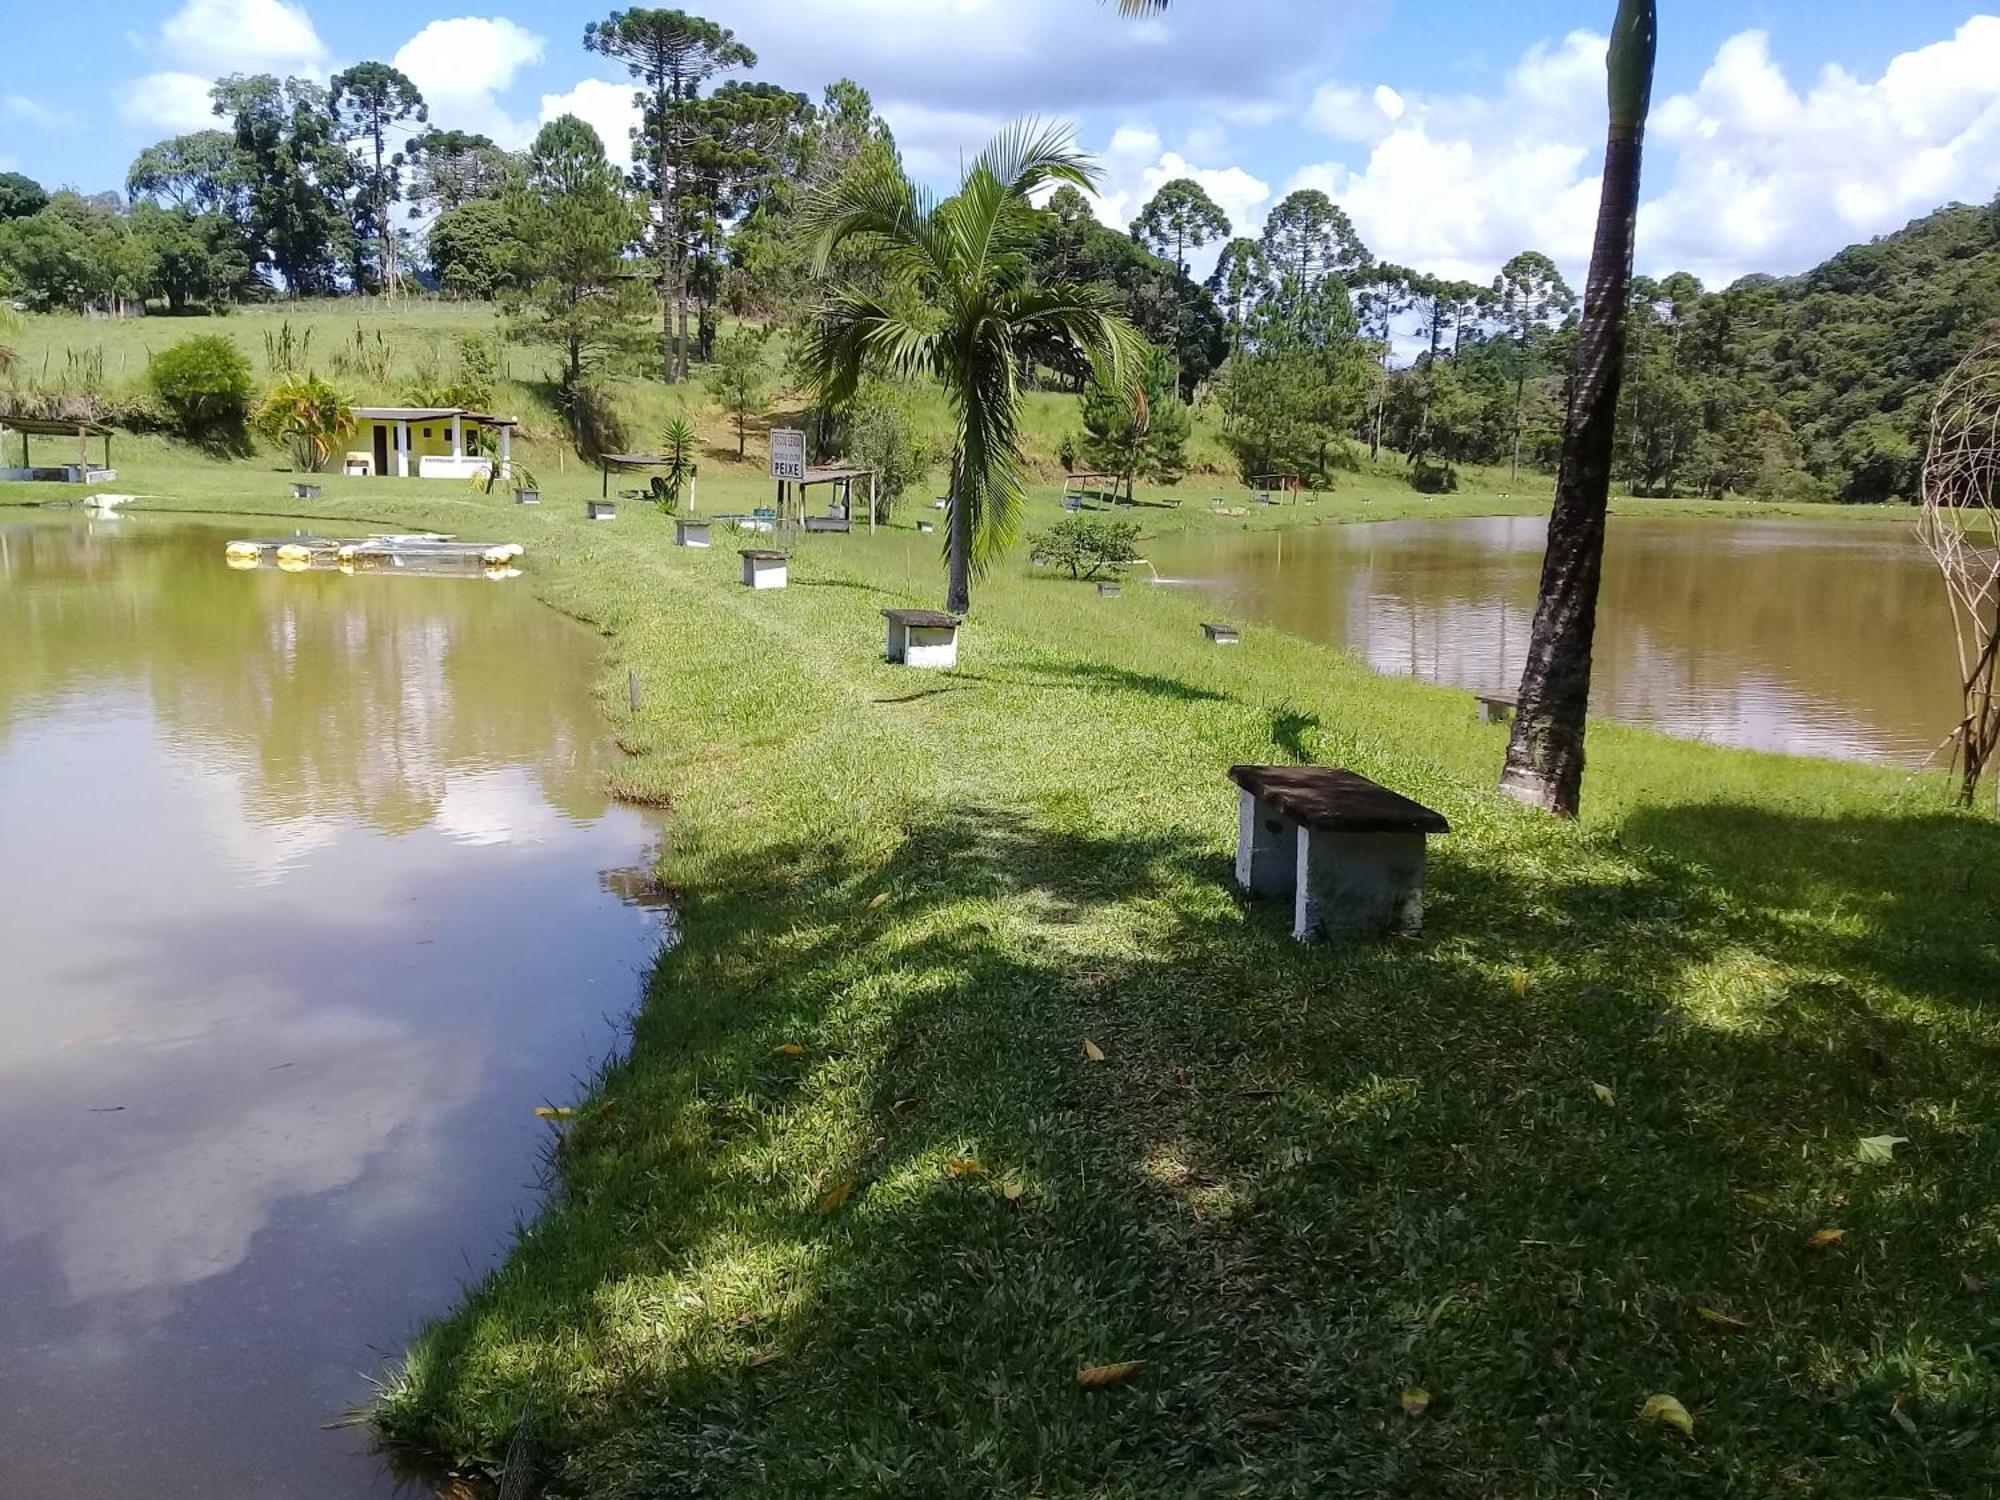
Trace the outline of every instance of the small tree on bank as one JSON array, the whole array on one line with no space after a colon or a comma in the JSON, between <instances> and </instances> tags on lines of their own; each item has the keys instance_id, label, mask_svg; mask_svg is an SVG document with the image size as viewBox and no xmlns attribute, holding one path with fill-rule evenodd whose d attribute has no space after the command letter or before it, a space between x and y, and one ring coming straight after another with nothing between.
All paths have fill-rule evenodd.
<instances>
[{"instance_id":1,"label":"small tree on bank","mask_svg":"<svg viewBox=\"0 0 2000 1500\"><path fill-rule=\"evenodd\" d=\"M1123 479L1128 502L1132 497L1135 477L1159 483L1175 483L1185 474L1185 447L1192 430L1191 414L1174 389L1174 373L1166 351L1154 350L1145 357L1138 389L1093 379L1083 395L1080 415L1085 429L1082 456L1086 462Z\"/></svg>"},{"instance_id":2,"label":"small tree on bank","mask_svg":"<svg viewBox=\"0 0 2000 1500\"><path fill-rule=\"evenodd\" d=\"M739 460L746 456L746 426L753 420L762 418L769 409L770 377L765 358L765 336L746 328L737 330L717 342L714 362L706 381L709 392L735 424Z\"/></svg>"}]
</instances>

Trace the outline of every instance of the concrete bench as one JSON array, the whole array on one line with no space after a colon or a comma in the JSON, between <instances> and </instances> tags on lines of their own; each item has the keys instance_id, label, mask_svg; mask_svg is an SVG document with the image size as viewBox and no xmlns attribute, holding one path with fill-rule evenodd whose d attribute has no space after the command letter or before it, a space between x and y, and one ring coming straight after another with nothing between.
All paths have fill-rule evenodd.
<instances>
[{"instance_id":1,"label":"concrete bench","mask_svg":"<svg viewBox=\"0 0 2000 1500\"><path fill-rule=\"evenodd\" d=\"M530 488L516 487L513 491L513 497L515 504L523 506L538 506L541 502L540 492L538 488Z\"/></svg>"},{"instance_id":2,"label":"concrete bench","mask_svg":"<svg viewBox=\"0 0 2000 1500\"><path fill-rule=\"evenodd\" d=\"M881 612L887 622L885 653L888 662L923 668L952 668L956 662L956 633L961 622L954 616L940 611L919 609L886 609Z\"/></svg>"},{"instance_id":3,"label":"concrete bench","mask_svg":"<svg viewBox=\"0 0 2000 1500\"><path fill-rule=\"evenodd\" d=\"M742 581L744 585L756 589L784 589L788 583L788 557L784 552L766 549L739 549L739 555L742 560Z\"/></svg>"},{"instance_id":4,"label":"concrete bench","mask_svg":"<svg viewBox=\"0 0 2000 1500\"><path fill-rule=\"evenodd\" d=\"M1514 718L1518 708L1518 700L1515 696L1498 694L1475 694L1479 721L1490 723L1506 723Z\"/></svg>"},{"instance_id":5,"label":"concrete bench","mask_svg":"<svg viewBox=\"0 0 2000 1500\"><path fill-rule=\"evenodd\" d=\"M319 484L306 482L294 482L291 486L292 495L293 499L315 499L321 497L322 489Z\"/></svg>"},{"instance_id":6,"label":"concrete bench","mask_svg":"<svg viewBox=\"0 0 2000 1500\"><path fill-rule=\"evenodd\" d=\"M1228 624L1204 622L1201 627L1208 640L1215 645L1235 645L1240 643L1240 633L1237 627Z\"/></svg>"},{"instance_id":7,"label":"concrete bench","mask_svg":"<svg viewBox=\"0 0 2000 1500\"><path fill-rule=\"evenodd\" d=\"M917 531L921 534L933 534L936 530L934 523L927 521L919 521L917 524Z\"/></svg>"},{"instance_id":8,"label":"concrete bench","mask_svg":"<svg viewBox=\"0 0 2000 1500\"><path fill-rule=\"evenodd\" d=\"M707 548L711 546L710 535L710 522L703 520L675 519L675 542L677 546L695 548Z\"/></svg>"},{"instance_id":9,"label":"concrete bench","mask_svg":"<svg viewBox=\"0 0 2000 1500\"><path fill-rule=\"evenodd\" d=\"M1109 597L1117 597L1121 591L1120 583L1116 581L1099 581L1096 586L1097 592L1100 596Z\"/></svg>"},{"instance_id":10,"label":"concrete bench","mask_svg":"<svg viewBox=\"0 0 2000 1500\"><path fill-rule=\"evenodd\" d=\"M1387 934L1414 935L1421 931L1427 836L1450 831L1445 817L1351 770L1329 767L1237 765L1227 774L1239 788L1239 837L1235 870L1239 887L1253 894L1290 896L1294 903L1294 936L1300 940Z\"/></svg>"},{"instance_id":11,"label":"concrete bench","mask_svg":"<svg viewBox=\"0 0 2000 1500\"><path fill-rule=\"evenodd\" d=\"M593 521L616 521L616 502L604 499L586 501L586 518Z\"/></svg>"},{"instance_id":12,"label":"concrete bench","mask_svg":"<svg viewBox=\"0 0 2000 1500\"><path fill-rule=\"evenodd\" d=\"M806 516L804 523L804 530L809 533L848 533L851 529L851 522L846 517L824 516Z\"/></svg>"}]
</instances>

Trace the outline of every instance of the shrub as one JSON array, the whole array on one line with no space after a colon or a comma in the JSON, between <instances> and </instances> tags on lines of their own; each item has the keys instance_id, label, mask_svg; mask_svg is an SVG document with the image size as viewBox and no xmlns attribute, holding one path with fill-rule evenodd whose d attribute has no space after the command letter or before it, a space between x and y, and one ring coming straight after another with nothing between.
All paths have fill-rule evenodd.
<instances>
[{"instance_id":1,"label":"shrub","mask_svg":"<svg viewBox=\"0 0 2000 1500\"><path fill-rule=\"evenodd\" d=\"M1101 571L1118 571L1137 559L1138 524L1071 516L1029 539L1030 556L1042 565L1066 569L1072 579L1090 579Z\"/></svg>"},{"instance_id":2,"label":"shrub","mask_svg":"<svg viewBox=\"0 0 2000 1500\"><path fill-rule=\"evenodd\" d=\"M154 356L149 365L148 382L184 434L193 437L242 426L253 391L249 362L231 340L217 334L186 339Z\"/></svg>"},{"instance_id":3,"label":"shrub","mask_svg":"<svg viewBox=\"0 0 2000 1500\"><path fill-rule=\"evenodd\" d=\"M330 456L334 441L353 432L356 424L344 393L313 373L285 377L268 391L254 414L254 424L266 437L289 446L295 468L303 472L317 472Z\"/></svg>"},{"instance_id":4,"label":"shrub","mask_svg":"<svg viewBox=\"0 0 2000 1500\"><path fill-rule=\"evenodd\" d=\"M932 463L930 436L919 428L911 402L904 392L882 380L865 380L848 411L847 455L854 464L875 470L875 506L878 520L888 519L898 498L926 474Z\"/></svg>"}]
</instances>

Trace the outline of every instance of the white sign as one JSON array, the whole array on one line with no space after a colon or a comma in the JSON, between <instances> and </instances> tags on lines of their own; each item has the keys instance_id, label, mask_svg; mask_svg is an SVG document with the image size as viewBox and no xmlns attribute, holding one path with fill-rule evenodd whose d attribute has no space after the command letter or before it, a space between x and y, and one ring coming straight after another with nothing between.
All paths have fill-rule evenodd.
<instances>
[{"instance_id":1,"label":"white sign","mask_svg":"<svg viewBox=\"0 0 2000 1500\"><path fill-rule=\"evenodd\" d=\"M805 435L802 430L774 429L770 431L770 473L773 478L782 480L803 481L805 470Z\"/></svg>"}]
</instances>

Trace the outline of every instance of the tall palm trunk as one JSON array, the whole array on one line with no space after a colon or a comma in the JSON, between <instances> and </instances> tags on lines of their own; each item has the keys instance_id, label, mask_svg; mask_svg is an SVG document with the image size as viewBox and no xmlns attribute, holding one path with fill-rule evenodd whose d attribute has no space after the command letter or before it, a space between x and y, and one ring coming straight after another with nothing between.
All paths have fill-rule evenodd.
<instances>
[{"instance_id":1,"label":"tall palm trunk","mask_svg":"<svg viewBox=\"0 0 2000 1500\"><path fill-rule=\"evenodd\" d=\"M948 505L948 577L947 612L964 615L970 609L970 563L972 547L971 518L962 493L961 455L954 453L951 469L951 481Z\"/></svg>"},{"instance_id":2,"label":"tall palm trunk","mask_svg":"<svg viewBox=\"0 0 2000 1500\"><path fill-rule=\"evenodd\" d=\"M1584 738L1616 416L1621 384L1644 126L1652 82L1656 29L1655 0L1620 0L1609 56L1610 118L1599 214L1573 374L1571 398L1534 622L1500 789L1520 801L1567 818L1577 815L1584 764Z\"/></svg>"}]
</instances>

